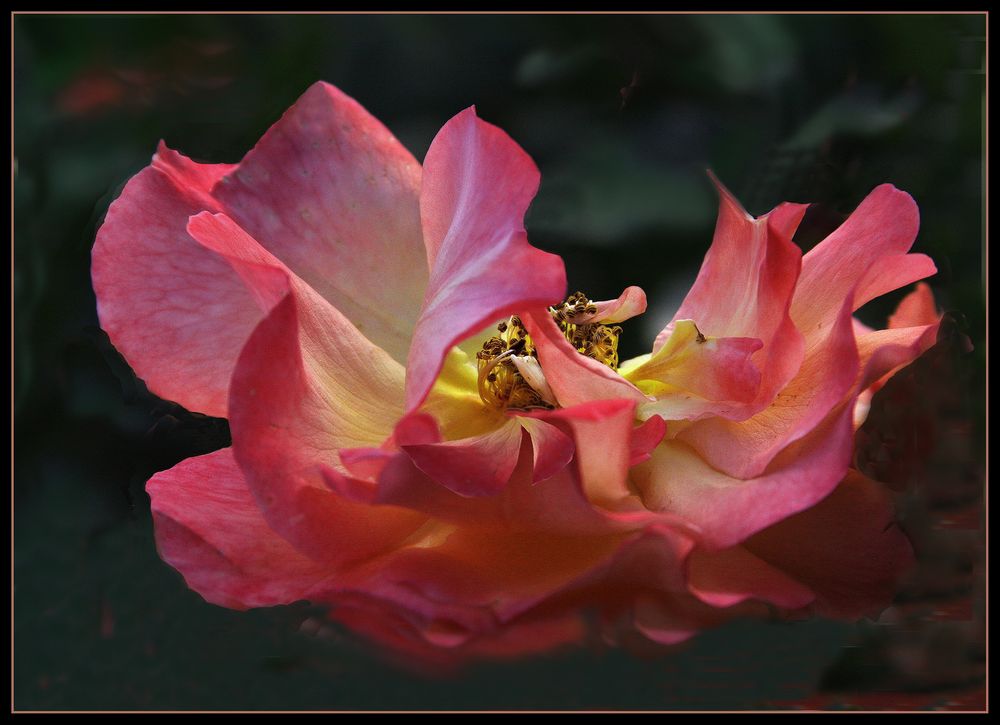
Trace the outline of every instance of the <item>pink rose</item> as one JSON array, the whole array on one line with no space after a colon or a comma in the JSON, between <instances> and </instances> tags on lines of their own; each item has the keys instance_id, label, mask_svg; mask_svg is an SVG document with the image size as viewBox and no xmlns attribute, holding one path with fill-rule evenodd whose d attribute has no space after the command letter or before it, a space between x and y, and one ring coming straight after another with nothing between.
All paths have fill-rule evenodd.
<instances>
[{"instance_id":1,"label":"pink rose","mask_svg":"<svg viewBox=\"0 0 1000 725\"><path fill-rule=\"evenodd\" d=\"M908 253L919 224L913 199L888 184L875 189L843 225L804 257L790 240L806 206L787 203L754 220L720 184L721 208L715 238L696 283L647 356L618 361L619 324L646 310L643 290L631 286L616 300L594 302L581 293L567 298L563 261L528 244L522 218L540 183L534 162L504 133L467 109L443 125L421 166L375 118L333 86L317 82L237 165L196 163L161 144L152 164L128 182L97 235L92 270L102 326L152 391L198 412L229 418L233 447L184 461L148 481L159 552L205 600L237 610L307 600L330 607L330 616L398 653L444 664L472 657L515 656L581 640L594 612L607 639L674 643L726 618L777 609L854 618L886 604L912 553L882 488L849 468L854 434L875 387L933 343L939 319L925 285L905 300L889 330L869 330L852 316L865 301L935 273L928 257Z\"/></svg>"}]
</instances>

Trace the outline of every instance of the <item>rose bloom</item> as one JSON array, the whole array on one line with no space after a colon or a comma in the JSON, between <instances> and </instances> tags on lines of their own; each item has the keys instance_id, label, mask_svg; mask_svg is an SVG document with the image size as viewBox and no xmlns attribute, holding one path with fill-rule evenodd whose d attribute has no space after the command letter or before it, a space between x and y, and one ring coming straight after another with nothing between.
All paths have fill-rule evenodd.
<instances>
[{"instance_id":1,"label":"rose bloom","mask_svg":"<svg viewBox=\"0 0 1000 725\"><path fill-rule=\"evenodd\" d=\"M852 316L865 302L936 272L930 258L908 253L918 229L918 209L909 195L889 185L876 187L841 226L805 256L791 240L807 206L788 202L755 219L721 186L716 234L694 286L645 356L618 361L622 323L646 309L643 290L630 286L615 300L594 302L581 292L568 297L563 260L529 245L522 219L539 185L539 171L511 138L467 109L448 121L433 140L422 167L379 122L339 89L317 82L237 165L196 163L161 144L150 165L131 179L108 211L93 250L92 275L102 327L153 393L198 412L229 419L233 447L183 461L148 481L158 552L207 601L237 610L307 601L328 608L329 616L409 661L445 663L522 655L601 635L607 642L676 644L707 626L746 615L861 617L885 606L913 554L882 488L850 467L853 441L874 389L933 344L940 316L925 284L905 298L886 330L871 330Z\"/></svg>"}]
</instances>

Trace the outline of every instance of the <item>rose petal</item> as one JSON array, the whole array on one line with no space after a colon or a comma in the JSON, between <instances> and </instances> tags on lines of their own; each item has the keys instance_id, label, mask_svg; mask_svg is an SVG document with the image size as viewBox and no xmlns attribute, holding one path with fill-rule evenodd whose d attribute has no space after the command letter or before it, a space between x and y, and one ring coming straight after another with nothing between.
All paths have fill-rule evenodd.
<instances>
[{"instance_id":1,"label":"rose petal","mask_svg":"<svg viewBox=\"0 0 1000 725\"><path fill-rule=\"evenodd\" d=\"M573 458L574 450L574 444L572 439L556 427L543 421L525 416L518 416L516 420L530 436L533 453L533 460L532 483L536 484L550 478L565 468Z\"/></svg>"},{"instance_id":2,"label":"rose petal","mask_svg":"<svg viewBox=\"0 0 1000 725\"><path fill-rule=\"evenodd\" d=\"M845 618L859 617L889 603L899 580L913 562L913 552L908 540L898 526L894 525L894 513L889 496L882 486L851 469L843 482L831 494L816 505L753 536L744 545L747 550L802 582L817 594L817 611L824 615Z\"/></svg>"},{"instance_id":3,"label":"rose petal","mask_svg":"<svg viewBox=\"0 0 1000 725\"><path fill-rule=\"evenodd\" d=\"M661 441L665 435L667 426L664 420L658 416L654 416L632 430L632 435L629 462L629 467L649 459L653 450Z\"/></svg>"},{"instance_id":4,"label":"rose petal","mask_svg":"<svg viewBox=\"0 0 1000 725\"><path fill-rule=\"evenodd\" d=\"M309 590L331 573L327 567L302 555L267 525L232 455L232 450L227 448L210 454L187 459L168 470L154 475L145 486L151 502L157 545L161 558L180 572L188 585L211 603L236 609L287 604L307 597Z\"/></svg>"},{"instance_id":5,"label":"rose petal","mask_svg":"<svg viewBox=\"0 0 1000 725\"><path fill-rule=\"evenodd\" d=\"M639 358L622 364L618 372L657 401L641 405L640 416L645 418L655 414L669 420L693 420L713 415L739 420L756 412L752 405L756 399L762 375L750 359L762 346L761 340L749 338L708 338L701 334L691 320L679 320L674 323L673 333L667 343L645 360Z\"/></svg>"},{"instance_id":6,"label":"rose petal","mask_svg":"<svg viewBox=\"0 0 1000 725\"><path fill-rule=\"evenodd\" d=\"M221 417L226 416L229 379L240 348L263 315L239 278L226 263L191 239L186 230L190 215L218 207L209 194L212 187L233 166L197 164L160 144L151 165L132 178L110 208L97 236L92 253L92 276L101 326L152 392L194 411Z\"/></svg>"},{"instance_id":7,"label":"rose petal","mask_svg":"<svg viewBox=\"0 0 1000 725\"><path fill-rule=\"evenodd\" d=\"M753 355L753 362L761 372L761 383L755 401L757 411L767 405L795 374L803 357L804 344L789 315L789 307L799 274L802 251L789 239L806 208L804 204L783 204L769 214L755 219L746 212L732 194L713 176L720 199L720 209L713 241L694 284L669 325L657 336L653 349L654 354L668 341L677 320L691 319L707 337L757 338L762 342L762 349Z\"/></svg>"},{"instance_id":8,"label":"rose petal","mask_svg":"<svg viewBox=\"0 0 1000 725\"><path fill-rule=\"evenodd\" d=\"M549 411L537 411L525 415L555 425L572 436L575 443L575 459L587 499L599 505L612 505L621 499L632 495L625 483L631 455L635 402L628 400L605 400Z\"/></svg>"},{"instance_id":9,"label":"rose petal","mask_svg":"<svg viewBox=\"0 0 1000 725\"><path fill-rule=\"evenodd\" d=\"M384 126L353 99L328 83L318 82L311 86L214 190L226 213L351 321L366 337L401 363L405 360L428 278L419 207L421 166Z\"/></svg>"},{"instance_id":10,"label":"rose petal","mask_svg":"<svg viewBox=\"0 0 1000 725\"><path fill-rule=\"evenodd\" d=\"M625 289L617 299L596 302L597 312L573 316L568 320L574 324L598 323L603 324L613 324L622 322L645 312L647 305L646 293L638 286L630 286Z\"/></svg>"},{"instance_id":11,"label":"rose petal","mask_svg":"<svg viewBox=\"0 0 1000 725\"><path fill-rule=\"evenodd\" d=\"M406 407L410 412L421 404L439 372L448 349L491 322L531 306L554 304L565 295L565 271L561 258L530 246L523 228L523 216L539 185L539 172L530 158L501 129L478 119L472 107L449 120L433 140L425 159L421 197L421 215L431 275L407 364Z\"/></svg>"},{"instance_id":12,"label":"rose petal","mask_svg":"<svg viewBox=\"0 0 1000 725\"><path fill-rule=\"evenodd\" d=\"M651 511L665 511L684 518L699 528L701 541L705 548L718 549L730 547L779 520L813 505L829 493L844 476L850 459L853 440L851 406L845 405L832 413L806 436L784 449L761 475L745 480L731 477L712 467L690 447L678 441L665 441L653 451L651 460L632 468L632 479L639 489L644 503Z\"/></svg>"},{"instance_id":13,"label":"rose petal","mask_svg":"<svg viewBox=\"0 0 1000 725\"><path fill-rule=\"evenodd\" d=\"M324 467L342 475L345 470L336 451L346 448L373 447L384 442L402 411L402 366L358 333L331 305L302 284L290 282L289 293L277 304L252 334L238 360L231 385L230 418L236 458L270 526L299 549L314 558L343 563L363 558L388 546L420 525L425 518L413 512L365 506L336 493L328 485Z\"/></svg>"},{"instance_id":14,"label":"rose petal","mask_svg":"<svg viewBox=\"0 0 1000 725\"><path fill-rule=\"evenodd\" d=\"M435 481L461 496L492 496L502 490L510 478L518 459L522 435L522 428L515 419L508 419L496 429L490 432L462 439L440 442L440 436L436 442L409 443L397 433L395 437L402 450L408 454L418 468Z\"/></svg>"},{"instance_id":15,"label":"rose petal","mask_svg":"<svg viewBox=\"0 0 1000 725\"><path fill-rule=\"evenodd\" d=\"M907 253L916 237L919 225L919 213L913 198L889 184L882 184L872 191L843 224L803 257L801 278L795 292L791 313L797 327L808 337L828 326L853 288L854 310L875 297L935 273L937 268L927 256Z\"/></svg>"},{"instance_id":16,"label":"rose petal","mask_svg":"<svg viewBox=\"0 0 1000 725\"><path fill-rule=\"evenodd\" d=\"M702 601L716 607L729 607L751 598L766 601L780 607L796 609L805 606L815 599L814 593L808 588L740 546L712 552L695 550L688 559L688 589Z\"/></svg>"},{"instance_id":17,"label":"rose petal","mask_svg":"<svg viewBox=\"0 0 1000 725\"><path fill-rule=\"evenodd\" d=\"M753 478L759 476L776 456L790 444L811 432L829 413L851 393L859 369L858 352L855 344L851 312L852 306L849 298L843 303L839 318L822 339L813 338L797 376L779 393L770 406L748 419L736 422L720 418L710 418L696 422L679 433L677 437L695 447L710 464L729 475L739 478Z\"/></svg>"},{"instance_id":18,"label":"rose petal","mask_svg":"<svg viewBox=\"0 0 1000 725\"><path fill-rule=\"evenodd\" d=\"M646 401L646 397L636 387L605 365L578 353L568 341L547 312L543 311L529 311L522 314L522 319L535 345L538 358L548 384L560 404L566 407L598 400L627 399Z\"/></svg>"},{"instance_id":19,"label":"rose petal","mask_svg":"<svg viewBox=\"0 0 1000 725\"><path fill-rule=\"evenodd\" d=\"M904 328L931 325L941 320L942 316L938 311L934 297L929 285L921 281L916 285L914 290L901 300L895 311L888 319L888 328Z\"/></svg>"},{"instance_id":20,"label":"rose petal","mask_svg":"<svg viewBox=\"0 0 1000 725\"><path fill-rule=\"evenodd\" d=\"M855 328L863 370L858 385L861 389L855 407L855 427L860 427L867 418L872 398L897 371L914 360L934 344L940 327L941 316L938 312L930 288L921 282L917 288L901 301L896 311L889 319L889 329L877 331L857 323Z\"/></svg>"}]
</instances>

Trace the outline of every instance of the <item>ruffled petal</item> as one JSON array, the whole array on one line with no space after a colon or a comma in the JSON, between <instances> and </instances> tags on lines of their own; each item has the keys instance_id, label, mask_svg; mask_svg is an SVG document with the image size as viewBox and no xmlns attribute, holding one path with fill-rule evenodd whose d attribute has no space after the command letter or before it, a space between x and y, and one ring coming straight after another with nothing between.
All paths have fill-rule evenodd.
<instances>
[{"instance_id":1,"label":"ruffled petal","mask_svg":"<svg viewBox=\"0 0 1000 725\"><path fill-rule=\"evenodd\" d=\"M852 618L870 614L889 604L899 581L913 563L913 550L906 536L896 524L891 499L882 486L852 470L832 494L817 504L751 537L744 545L747 550L793 577L817 593L816 609L820 614L842 618Z\"/></svg>"},{"instance_id":2,"label":"ruffled petal","mask_svg":"<svg viewBox=\"0 0 1000 725\"><path fill-rule=\"evenodd\" d=\"M567 407L599 400L628 399L644 402L649 399L631 383L605 365L578 353L567 340L546 310L522 313L522 319L535 345L538 358L550 389L562 406Z\"/></svg>"},{"instance_id":3,"label":"ruffled petal","mask_svg":"<svg viewBox=\"0 0 1000 725\"><path fill-rule=\"evenodd\" d=\"M647 307L647 301L645 293L642 289L636 286L629 286L616 300L601 301L594 303L597 309L595 313L576 315L568 319L574 324L585 324L589 323L612 324L622 322L645 312Z\"/></svg>"},{"instance_id":4,"label":"ruffled petal","mask_svg":"<svg viewBox=\"0 0 1000 725\"><path fill-rule=\"evenodd\" d=\"M186 231L189 216L205 209L218 210L209 192L215 183L234 167L227 165L200 165L161 145L149 166L131 179L109 209L93 247L91 271L101 326L152 392L194 411L225 418L229 380L240 349L263 314L240 279L225 262L193 240Z\"/></svg>"},{"instance_id":5,"label":"ruffled petal","mask_svg":"<svg viewBox=\"0 0 1000 725\"><path fill-rule=\"evenodd\" d=\"M445 355L455 344L494 321L527 308L552 304L564 298L566 286L565 270L561 258L530 246L523 228L523 216L539 185L539 172L530 158L500 129L477 118L472 107L452 118L435 137L425 159L420 203L422 223L431 275L407 364L406 407L410 412L421 404L442 367Z\"/></svg>"},{"instance_id":6,"label":"ruffled petal","mask_svg":"<svg viewBox=\"0 0 1000 725\"><path fill-rule=\"evenodd\" d=\"M874 394L883 387L893 374L918 357L935 343L940 326L942 316L937 310L933 295L928 285L921 283L901 301L894 314L890 316L888 329L877 331L857 323L855 327L862 367L862 372L858 385L861 389L855 407L855 426L860 427L866 420Z\"/></svg>"},{"instance_id":7,"label":"ruffled petal","mask_svg":"<svg viewBox=\"0 0 1000 725\"><path fill-rule=\"evenodd\" d=\"M762 346L761 340L750 338L709 338L703 335L691 320L678 320L673 323L673 332L666 344L646 359L639 358L622 364L619 369L621 375L657 401L641 405L640 418L658 415L668 420L693 420L713 415L739 420L756 412L752 407L760 387L761 373L750 359Z\"/></svg>"},{"instance_id":8,"label":"ruffled petal","mask_svg":"<svg viewBox=\"0 0 1000 725\"><path fill-rule=\"evenodd\" d=\"M791 313L797 327L808 337L825 328L838 313L844 299L853 296L854 309L881 295L935 273L937 268L927 256L918 254L907 254L913 243L919 227L919 212L911 196L889 184L883 184L872 191L842 225L802 258L802 272L793 300Z\"/></svg>"},{"instance_id":9,"label":"ruffled petal","mask_svg":"<svg viewBox=\"0 0 1000 725\"><path fill-rule=\"evenodd\" d=\"M633 466L650 458L653 451L665 436L667 426L665 421L658 416L653 416L637 427L632 431L629 467Z\"/></svg>"},{"instance_id":10,"label":"ruffled petal","mask_svg":"<svg viewBox=\"0 0 1000 725\"><path fill-rule=\"evenodd\" d=\"M557 426L572 436L575 444L575 459L586 497L592 502L614 508L614 503L632 495L626 484L627 473L632 453L632 440L635 403L629 400L596 401L568 408L534 412L525 416L539 419Z\"/></svg>"},{"instance_id":11,"label":"ruffled petal","mask_svg":"<svg viewBox=\"0 0 1000 725\"><path fill-rule=\"evenodd\" d=\"M232 173L225 176L212 192L229 216L351 321L358 330L402 364L405 360L428 278L419 207L421 166L384 126L353 99L328 83L316 82L272 126Z\"/></svg>"},{"instance_id":12,"label":"ruffled petal","mask_svg":"<svg viewBox=\"0 0 1000 725\"><path fill-rule=\"evenodd\" d=\"M654 354L668 342L676 320L691 319L707 337L757 338L763 346L751 359L761 372L761 383L754 403L757 410L765 407L796 373L804 353L804 343L789 314L789 308L799 275L802 254L790 238L806 209L805 205L783 203L769 214L755 219L746 212L732 194L713 176L720 198L720 209L713 241L694 284L669 325L657 336L653 349Z\"/></svg>"},{"instance_id":13,"label":"ruffled petal","mask_svg":"<svg viewBox=\"0 0 1000 725\"><path fill-rule=\"evenodd\" d=\"M783 608L798 609L810 603L816 598L812 590L790 577L779 569L751 553L740 545L725 550L710 552L695 550L688 559L688 590L702 601L715 607L729 607L749 599L762 600Z\"/></svg>"},{"instance_id":14,"label":"ruffled petal","mask_svg":"<svg viewBox=\"0 0 1000 725\"><path fill-rule=\"evenodd\" d=\"M505 487L516 465L521 446L522 430L517 421L512 418L505 421L493 431L466 438L441 442L439 434L434 441L419 440L412 443L398 428L395 437L396 442L410 457L416 466L433 480L461 496L489 496L497 494Z\"/></svg>"},{"instance_id":15,"label":"ruffled petal","mask_svg":"<svg viewBox=\"0 0 1000 725\"><path fill-rule=\"evenodd\" d=\"M536 484L553 476L564 469L573 458L574 446L572 439L555 426L540 420L524 416L518 416L517 420L530 437L533 451L533 460L532 483Z\"/></svg>"},{"instance_id":16,"label":"ruffled petal","mask_svg":"<svg viewBox=\"0 0 1000 725\"><path fill-rule=\"evenodd\" d=\"M729 475L739 478L753 478L759 476L782 450L811 431L839 404L851 393L859 370L859 358L854 336L851 299L842 303L839 319L826 330L825 338L812 340L814 346L809 349L797 375L766 409L747 419L738 422L719 418L710 418L698 421L678 433L677 437L695 447L712 466Z\"/></svg>"},{"instance_id":17,"label":"ruffled petal","mask_svg":"<svg viewBox=\"0 0 1000 725\"><path fill-rule=\"evenodd\" d=\"M187 459L168 470L154 475L145 486L150 497L157 545L161 558L180 572L188 585L211 603L236 609L287 604L307 597L310 590L331 573L327 567L304 556L267 525L232 455L232 449L227 448L210 454Z\"/></svg>"},{"instance_id":18,"label":"ruffled petal","mask_svg":"<svg viewBox=\"0 0 1000 725\"><path fill-rule=\"evenodd\" d=\"M905 296L898 305L895 311L888 319L888 328L892 329L924 326L933 324L940 321L942 316L938 310L931 287L923 281L916 285L914 290Z\"/></svg>"},{"instance_id":19,"label":"ruffled petal","mask_svg":"<svg viewBox=\"0 0 1000 725\"><path fill-rule=\"evenodd\" d=\"M235 456L270 526L300 550L315 558L340 563L361 559L388 546L420 525L425 518L413 512L376 508L353 502L329 488L323 469L346 473L337 451L341 449L378 446L389 436L402 411L402 366L360 334L333 306L292 275L288 280L288 292L255 329L240 356L233 374L230 398L230 418ZM256 264L234 256L228 260L237 266Z\"/></svg>"},{"instance_id":20,"label":"ruffled petal","mask_svg":"<svg viewBox=\"0 0 1000 725\"><path fill-rule=\"evenodd\" d=\"M690 522L698 528L702 545L708 549L728 548L781 519L809 507L827 495L845 475L851 456L853 442L852 407L844 404L806 436L784 449L761 475L745 480L731 477L713 467L690 447L679 441L665 441L653 451L652 459L633 468L631 474L645 504L651 511L669 512Z\"/></svg>"}]
</instances>

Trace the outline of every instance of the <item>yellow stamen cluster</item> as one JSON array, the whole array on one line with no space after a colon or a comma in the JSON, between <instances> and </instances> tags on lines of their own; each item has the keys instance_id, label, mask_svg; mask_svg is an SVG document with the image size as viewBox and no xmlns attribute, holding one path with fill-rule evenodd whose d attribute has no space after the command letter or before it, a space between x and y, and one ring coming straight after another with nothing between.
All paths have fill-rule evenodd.
<instances>
[{"instance_id":1,"label":"yellow stamen cluster","mask_svg":"<svg viewBox=\"0 0 1000 725\"><path fill-rule=\"evenodd\" d=\"M489 338L477 354L479 396L486 404L502 409L552 408L524 378L511 358L515 356L537 357L534 345L521 320L515 315L497 326L498 334ZM581 318L596 314L598 307L584 294L578 291L558 306L549 308L550 313L564 335L579 353L617 370L618 364L618 340L622 329L618 326L608 326L597 323L576 323Z\"/></svg>"},{"instance_id":2,"label":"yellow stamen cluster","mask_svg":"<svg viewBox=\"0 0 1000 725\"><path fill-rule=\"evenodd\" d=\"M619 360L618 355L618 340L623 328L616 326L609 326L597 323L576 324L576 320L588 315L595 315L598 307L581 292L576 292L558 307L549 308L550 312L567 339L580 354L598 361L613 369L617 369Z\"/></svg>"},{"instance_id":3,"label":"yellow stamen cluster","mask_svg":"<svg viewBox=\"0 0 1000 725\"><path fill-rule=\"evenodd\" d=\"M515 355L536 357L534 346L519 316L513 316L496 326L499 334L488 339L477 354L479 395L485 403L502 409L551 408L542 398L524 379L511 358Z\"/></svg>"}]
</instances>

